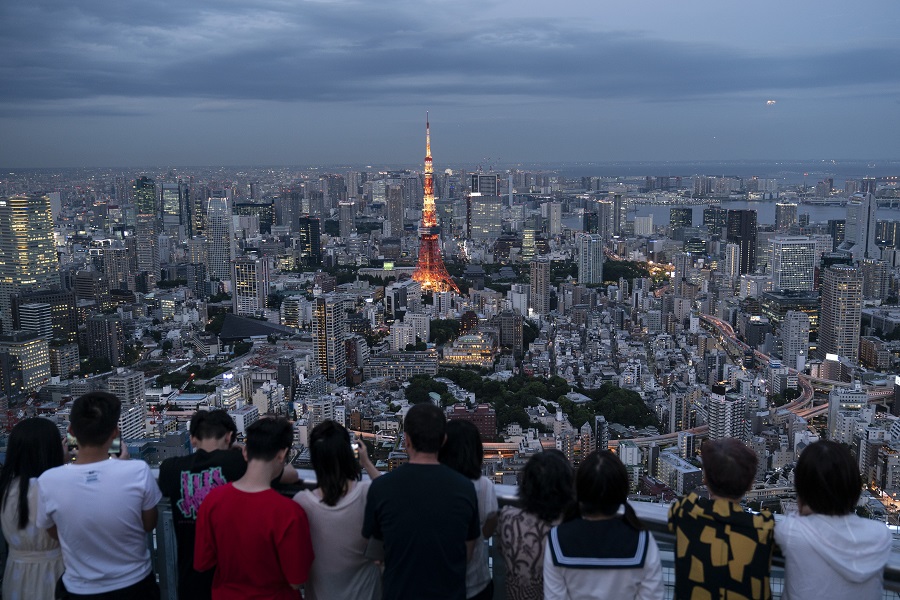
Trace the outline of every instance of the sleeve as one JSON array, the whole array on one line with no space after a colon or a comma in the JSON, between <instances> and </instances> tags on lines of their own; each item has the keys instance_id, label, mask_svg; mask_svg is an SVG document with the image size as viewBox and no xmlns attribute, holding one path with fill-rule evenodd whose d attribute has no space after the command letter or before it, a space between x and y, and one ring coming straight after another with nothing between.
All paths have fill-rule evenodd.
<instances>
[{"instance_id":1,"label":"sleeve","mask_svg":"<svg viewBox=\"0 0 900 600\"><path fill-rule=\"evenodd\" d=\"M482 537L481 528L481 523L479 519L479 507L478 498L474 486L469 486L468 494L471 507L471 517L469 521L468 530L466 540L478 539Z\"/></svg>"},{"instance_id":2,"label":"sleeve","mask_svg":"<svg viewBox=\"0 0 900 600\"><path fill-rule=\"evenodd\" d=\"M144 480L144 490L142 502L142 511L150 510L158 505L162 498L162 494L158 485L147 463L140 462L142 469L142 473Z\"/></svg>"},{"instance_id":3,"label":"sleeve","mask_svg":"<svg viewBox=\"0 0 900 600\"><path fill-rule=\"evenodd\" d=\"M544 543L543 576L543 582L544 600L566 600L568 597L566 591L566 585L562 570L563 568L555 565L552 556L552 552L549 546L549 537Z\"/></svg>"},{"instance_id":4,"label":"sleeve","mask_svg":"<svg viewBox=\"0 0 900 600\"><path fill-rule=\"evenodd\" d=\"M498 511L498 504L495 487L492 481L484 477L485 483L484 503L479 505L480 515L479 515L482 525L486 521L488 516Z\"/></svg>"},{"instance_id":5,"label":"sleeve","mask_svg":"<svg viewBox=\"0 0 900 600\"><path fill-rule=\"evenodd\" d=\"M37 509L35 515L35 522L38 528L44 529L48 529L56 524L53 518L54 509L52 507L52 499L47 496L45 488L46 481L42 482L39 478L36 482L38 490L38 496Z\"/></svg>"},{"instance_id":6,"label":"sleeve","mask_svg":"<svg viewBox=\"0 0 900 600\"><path fill-rule=\"evenodd\" d=\"M217 563L217 556L210 518L210 513L214 505L209 495L199 507L195 530L194 565L194 569L198 571L206 571L215 567Z\"/></svg>"},{"instance_id":7,"label":"sleeve","mask_svg":"<svg viewBox=\"0 0 900 600\"><path fill-rule=\"evenodd\" d=\"M277 553L282 573L289 584L298 585L307 581L310 569L314 556L311 540L308 519L304 510L297 503L291 503L294 513L277 543Z\"/></svg>"},{"instance_id":8,"label":"sleeve","mask_svg":"<svg viewBox=\"0 0 900 600\"><path fill-rule=\"evenodd\" d=\"M372 481L367 494L366 499L362 532L362 537L369 538L383 539L383 534L381 530L376 509L377 486Z\"/></svg>"},{"instance_id":9,"label":"sleeve","mask_svg":"<svg viewBox=\"0 0 900 600\"><path fill-rule=\"evenodd\" d=\"M790 530L793 523L793 517L785 517L784 519L776 523L774 530L774 540L778 547L780 548L783 555L785 554L785 546L789 545Z\"/></svg>"},{"instance_id":10,"label":"sleeve","mask_svg":"<svg viewBox=\"0 0 900 600\"><path fill-rule=\"evenodd\" d=\"M638 588L636 600L663 600L665 591L662 574L660 556L657 544L652 534L648 533L649 543L648 549Z\"/></svg>"}]
</instances>

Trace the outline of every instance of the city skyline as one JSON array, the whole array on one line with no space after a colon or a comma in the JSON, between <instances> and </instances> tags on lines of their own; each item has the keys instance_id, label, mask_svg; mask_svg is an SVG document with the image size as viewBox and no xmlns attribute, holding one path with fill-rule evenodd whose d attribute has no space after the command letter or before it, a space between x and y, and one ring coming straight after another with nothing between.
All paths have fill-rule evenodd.
<instances>
[{"instance_id":1,"label":"city skyline","mask_svg":"<svg viewBox=\"0 0 900 600\"><path fill-rule=\"evenodd\" d=\"M9 168L171 164L228 165L365 163L379 157L410 165L420 162L419 118L428 109L442 141L442 162L478 161L485 164L539 161L684 160L795 158L858 159L892 158L896 152L885 132L898 129L898 36L894 28L900 7L890 4L852 6L839 2L756 3L750 8L701 1L692 5L616 6L595 14L581 2L555 6L552 15L538 2L455 3L451 12L439 3L393 2L372 6L354 2L219 4L215 8L154 2L127 9L108 1L60 8L49 3L15 0L1 9L8 28L0 38L0 69L7 83L0 94L0 164Z\"/></svg>"}]
</instances>

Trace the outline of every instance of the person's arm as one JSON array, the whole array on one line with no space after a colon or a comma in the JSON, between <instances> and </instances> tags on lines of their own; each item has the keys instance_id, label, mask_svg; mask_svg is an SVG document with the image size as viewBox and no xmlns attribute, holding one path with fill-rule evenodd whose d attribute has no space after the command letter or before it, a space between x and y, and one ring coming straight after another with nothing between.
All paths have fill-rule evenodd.
<instances>
[{"instance_id":1,"label":"person's arm","mask_svg":"<svg viewBox=\"0 0 900 600\"><path fill-rule=\"evenodd\" d=\"M490 538L496 530L498 519L498 512L499 508L494 483L487 479L487 492L485 495L485 506L482 510L486 515L483 520L482 529L482 534L485 539Z\"/></svg>"},{"instance_id":2,"label":"person's arm","mask_svg":"<svg viewBox=\"0 0 900 600\"><path fill-rule=\"evenodd\" d=\"M210 504L207 498L200 506L198 512L195 530L194 563L194 569L198 571L207 571L214 568L217 563L217 559L216 550L209 517Z\"/></svg>"},{"instance_id":3,"label":"person's arm","mask_svg":"<svg viewBox=\"0 0 900 600\"><path fill-rule=\"evenodd\" d=\"M142 526L146 532L150 532L156 527L158 520L158 513L157 506L162 499L162 493L159 486L146 463L141 463L144 477L144 495L141 508L141 514Z\"/></svg>"},{"instance_id":4,"label":"person's arm","mask_svg":"<svg viewBox=\"0 0 900 600\"><path fill-rule=\"evenodd\" d=\"M142 524L145 531L149 533L156 527L158 520L158 510L155 506L152 508L147 510L143 510L141 514Z\"/></svg>"},{"instance_id":5,"label":"person's arm","mask_svg":"<svg viewBox=\"0 0 900 600\"><path fill-rule=\"evenodd\" d=\"M477 539L466 540L466 550L467 556L466 561L468 562L472 559L475 550L476 544L479 540Z\"/></svg>"},{"instance_id":6,"label":"person's arm","mask_svg":"<svg viewBox=\"0 0 900 600\"><path fill-rule=\"evenodd\" d=\"M496 531L498 523L498 513L499 512L495 511L489 514L482 528L482 533L484 538L487 539L491 538Z\"/></svg>"},{"instance_id":7,"label":"person's arm","mask_svg":"<svg viewBox=\"0 0 900 600\"><path fill-rule=\"evenodd\" d=\"M657 545L652 535L648 533L648 548L637 592L636 600L663 600L665 591L662 574L660 557Z\"/></svg>"},{"instance_id":8,"label":"person's arm","mask_svg":"<svg viewBox=\"0 0 900 600\"><path fill-rule=\"evenodd\" d=\"M358 439L359 446L359 460L360 464L372 480L377 478L383 474L374 466L369 457L367 445L360 439Z\"/></svg>"},{"instance_id":9,"label":"person's arm","mask_svg":"<svg viewBox=\"0 0 900 600\"><path fill-rule=\"evenodd\" d=\"M563 576L562 569L554 564L548 538L544 545L543 580L544 600L567 600L565 580Z\"/></svg>"},{"instance_id":10,"label":"person's arm","mask_svg":"<svg viewBox=\"0 0 900 600\"><path fill-rule=\"evenodd\" d=\"M59 541L58 531L56 526L55 525L50 527L46 530L49 536L54 539L54 540Z\"/></svg>"},{"instance_id":11,"label":"person's arm","mask_svg":"<svg viewBox=\"0 0 900 600\"><path fill-rule=\"evenodd\" d=\"M278 483L286 485L297 484L300 480L299 473L293 465L287 464L284 468L281 475L278 479Z\"/></svg>"}]
</instances>

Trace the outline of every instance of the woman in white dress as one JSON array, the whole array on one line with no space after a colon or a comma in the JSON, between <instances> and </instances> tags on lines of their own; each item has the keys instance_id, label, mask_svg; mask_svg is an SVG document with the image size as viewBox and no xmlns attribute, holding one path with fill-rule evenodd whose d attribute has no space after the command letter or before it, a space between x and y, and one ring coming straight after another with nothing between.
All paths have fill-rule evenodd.
<instances>
[{"instance_id":1,"label":"woman in white dress","mask_svg":"<svg viewBox=\"0 0 900 600\"><path fill-rule=\"evenodd\" d=\"M35 524L38 490L35 479L45 471L63 464L64 457L60 433L52 422L43 418L28 418L18 423L10 434L5 462L0 473L0 523L9 548L9 554L3 578L2 595L3 600L53 600L56 583L64 570L59 542L48 534L47 530L37 528Z\"/></svg>"},{"instance_id":2,"label":"woman in white dress","mask_svg":"<svg viewBox=\"0 0 900 600\"><path fill-rule=\"evenodd\" d=\"M370 480L360 481L362 466L373 480L380 475L368 457L365 446L360 440L356 449L352 447L349 432L341 424L328 420L316 426L310 434L309 443L311 461L316 474L318 486L315 490L303 490L293 498L307 513L315 558L305 588L305 599L310 600L378 600L381 596L381 575L379 566L366 556L367 540L361 535L367 494Z\"/></svg>"}]
</instances>

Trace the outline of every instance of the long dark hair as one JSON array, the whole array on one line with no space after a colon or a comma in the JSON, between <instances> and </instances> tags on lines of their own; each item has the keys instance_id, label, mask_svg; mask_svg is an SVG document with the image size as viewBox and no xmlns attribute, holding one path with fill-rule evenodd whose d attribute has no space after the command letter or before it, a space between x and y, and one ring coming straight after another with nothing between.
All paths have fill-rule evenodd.
<instances>
[{"instance_id":1,"label":"long dark hair","mask_svg":"<svg viewBox=\"0 0 900 600\"><path fill-rule=\"evenodd\" d=\"M533 455L522 470L519 491L519 497L522 509L527 512L535 515L543 521L552 522L560 518L572 504L574 493L574 472L564 454L558 450L550 449Z\"/></svg>"},{"instance_id":2,"label":"long dark hair","mask_svg":"<svg viewBox=\"0 0 900 600\"><path fill-rule=\"evenodd\" d=\"M5 507L12 482L18 477L18 513L17 524L19 529L25 529L29 520L28 495L30 478L37 477L48 469L62 465L64 460L60 431L49 419L36 417L22 420L12 429L7 446L6 460L0 472L0 507Z\"/></svg>"},{"instance_id":3,"label":"long dark hair","mask_svg":"<svg viewBox=\"0 0 900 600\"><path fill-rule=\"evenodd\" d=\"M482 476L483 446L479 431L472 422L465 420L452 420L447 423L446 430L446 440L439 452L438 457L440 462L453 469L468 478L474 480L478 479Z\"/></svg>"},{"instance_id":4,"label":"long dark hair","mask_svg":"<svg viewBox=\"0 0 900 600\"><path fill-rule=\"evenodd\" d=\"M329 506L335 506L345 493L348 480L361 480L361 468L353 453L349 433L346 428L332 420L326 420L315 427L310 434L310 457L322 495L322 502Z\"/></svg>"},{"instance_id":5,"label":"long dark hair","mask_svg":"<svg viewBox=\"0 0 900 600\"><path fill-rule=\"evenodd\" d=\"M579 509L582 516L612 516L617 513L619 506L624 505L624 521L637 530L645 529L628 502L629 482L627 470L619 458L608 450L591 452L577 470L575 486Z\"/></svg>"}]
</instances>

